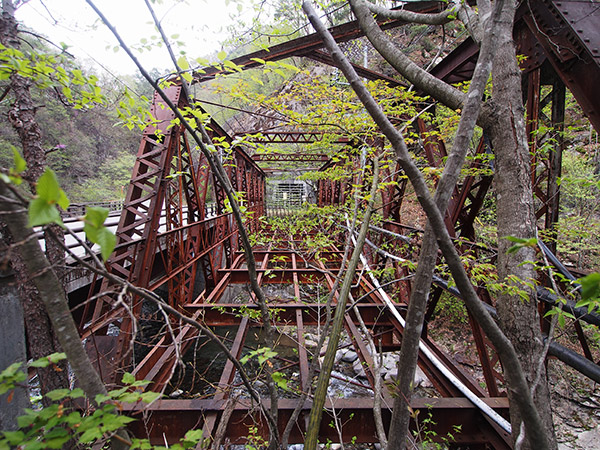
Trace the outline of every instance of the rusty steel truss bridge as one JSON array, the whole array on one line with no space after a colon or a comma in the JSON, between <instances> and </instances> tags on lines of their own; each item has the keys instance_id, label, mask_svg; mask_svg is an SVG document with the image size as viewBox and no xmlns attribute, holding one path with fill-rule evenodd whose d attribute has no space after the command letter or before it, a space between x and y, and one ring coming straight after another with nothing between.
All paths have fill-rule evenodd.
<instances>
[{"instance_id":1,"label":"rusty steel truss bridge","mask_svg":"<svg viewBox=\"0 0 600 450\"><path fill-rule=\"evenodd\" d=\"M174 308L220 334L238 359L255 347L261 326L253 296L248 289L248 273L236 226L228 210L224 189L210 170L205 158L195 150L182 126L168 126L175 117L161 96L155 93L151 113L159 121L145 128L118 225L116 250L106 264L110 272L161 296ZM169 319L170 333L159 313L139 298L120 299L119 289L101 277L70 296L87 349L106 383L118 383L124 370L151 382L150 388L170 394L149 406L130 406L128 412L138 419L130 429L159 443L178 441L188 429L204 429L204 436L216 439L223 445L244 443L252 426L259 436L268 434L266 423L256 405L242 392L234 364L213 351L197 329L175 318ZM311 229L286 236L260 218L268 215L265 199L267 173L257 163L291 161L310 163L323 170L337 163L320 154L249 155L214 120L207 126L211 137L233 143L224 165L235 191L244 192L244 205L251 214L247 229L263 238L253 249L258 268L258 281L267 293L273 323L286 337L291 353L278 355L278 365L290 373L298 390L307 389L312 347L306 342L307 334L316 334L327 316L323 295L332 289L342 260L343 229L330 230L339 242L316 255L310 252ZM349 381L364 391L364 395L328 399L320 433L321 442L340 440L331 420L342 422L342 440L363 443L377 442L372 409L375 378L372 355L364 340L364 326L382 352L399 350L403 331L403 317L412 287L410 273L402 259L416 261L421 232L403 224L400 212L407 184L399 167L388 167L383 175L398 182L382 192L383 223L372 227L352 292L356 307L348 310L343 321L348 341L364 367L364 378ZM569 89L596 130L600 130L600 11L600 3L551 0L531 0L520 5L514 30L518 53L526 56L521 66L530 136L543 124L560 129L565 119L565 88ZM476 322L469 315L470 340L477 354L484 382L477 381L432 339L426 326L418 364L437 393L434 397L414 397L411 408L428 410L438 437L452 431L455 424L463 427L449 447L510 449L510 434L480 406L485 405L506 420L509 408L502 372L494 349ZM476 158L471 163L474 170L455 188L445 219L451 236L460 240L460 250L494 262L494 252L475 244L474 224L493 180L493 166ZM559 138L549 158L531 160L538 221L550 229L558 219L560 199L558 185L564 144ZM333 64L318 35L311 34L232 60L244 70L260 66L259 61L276 61L292 57L308 58L323 64ZM599 382L600 372L580 322L600 325L600 316L566 305L579 319L575 324L579 351L552 344L549 354ZM431 71L435 76L450 83L469 80L477 57L478 47L468 38ZM443 142L427 133L431 126L419 118L414 125L421 138L420 149L429 166L439 167L447 153ZM265 131L255 139L262 143L311 143L323 138L319 131ZM344 204L350 182L320 180L316 199L319 206ZM442 294L459 295L443 278L436 278L426 319L431 318ZM363 37L357 23L351 22L330 29L338 43ZM284 427L298 403L297 395L282 393L279 406L279 427ZM380 287L368 268L392 267L397 282L392 290ZM291 434L290 443L302 443L311 401L305 401ZM193 83L204 83L224 71L222 67L213 66L193 74ZM400 85L399 81L355 64L359 76ZM188 106L177 84L165 90L169 99L181 109ZM548 310L556 299L539 287L540 313ZM382 418L389 423L392 400L384 391ZM418 11L438 11L439 2L411 4ZM551 245L546 252L558 272L572 276L553 255ZM186 371L177 365L179 352L193 356ZM477 148L478 155L492 152L485 135ZM493 314L491 296L483 286L478 292ZM386 30L405 25L400 20L381 23ZM392 254L375 250L385 244L395 249ZM345 136L332 144L352 144ZM465 389L479 400L475 403L465 396ZM184 385L187 393L171 394ZM215 206L208 213L209 199Z\"/></svg>"}]
</instances>

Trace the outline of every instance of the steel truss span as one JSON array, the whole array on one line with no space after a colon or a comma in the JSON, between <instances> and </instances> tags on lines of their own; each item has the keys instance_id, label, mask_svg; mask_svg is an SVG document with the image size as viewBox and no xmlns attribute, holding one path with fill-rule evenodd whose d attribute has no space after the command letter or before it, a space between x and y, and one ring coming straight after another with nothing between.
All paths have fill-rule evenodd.
<instances>
[{"instance_id":1,"label":"steel truss span","mask_svg":"<svg viewBox=\"0 0 600 450\"><path fill-rule=\"evenodd\" d=\"M107 264L108 271L156 294L176 310L220 334L238 360L256 348L262 327L253 296L249 293L247 264L239 246L238 230L228 210L224 188L210 171L206 158L195 150L182 126L171 123L175 116L156 93L151 110L157 121L144 130L117 230L117 248ZM118 385L124 370L151 382L150 388L170 395L141 411L139 406L126 406L127 413L144 418L130 426L135 435L149 434L154 443L175 442L189 429L203 429L205 437L233 444L245 443L253 426L255 436L269 438L265 419L249 400L233 363L214 351L197 329L171 317L166 328L162 314L139 297L122 297L118 288L105 278L90 283L88 299L76 310L83 340L105 382ZM274 363L286 376L290 389L281 391L278 424L282 429L297 405L301 411L290 436L290 443L302 443L311 400L299 405L298 394L310 385L309 369L315 338L322 331L328 312L323 300L334 287L334 278L340 267L346 230L338 223L321 221L333 243L318 255L304 251L315 230L302 230L295 235L284 235L266 219L266 172L256 163L317 162L321 171L340 163L320 154L301 153L250 155L213 120L208 127L210 137L229 144L221 156L234 190L241 193L248 216L247 228L258 237L253 251L258 265L258 283L265 289L280 342ZM351 349L363 372L350 378L346 373L333 374L337 381L353 388L353 394L328 400L320 440L340 440L331 419L343 423L342 440L363 443L377 442L372 410L377 369L365 339L370 334L379 352L397 352L402 341L404 315L412 287L408 261L416 261L422 232L402 224L401 209L406 192L406 181L399 167L392 164L382 169L385 179L397 181L382 192L382 223L370 229L361 267L355 277L351 294L353 305L344 316L345 352ZM521 4L514 34L520 53L527 56L522 65L531 145L535 148L537 131L544 124L543 107L551 106L550 126L560 127L564 119L565 86L571 91L597 130L600 125L600 101L593 82L599 78L598 3L543 0ZM481 380L469 374L431 338L430 330L424 329L419 364L427 385L411 403L412 410L422 410L412 423L413 430L423 430L425 418L440 438L462 425L450 447L510 449L510 437L504 425L509 416L503 376L497 355L477 323L469 316L469 338L479 359ZM461 252L494 261L494 251L476 244L474 224L493 181L494 167L484 157L494 151L484 134L466 176L454 190L445 218L447 227ZM540 222L550 230L558 217L559 201L558 180L564 143L558 140L549 159L532 160L532 174ZM312 34L233 60L243 70L259 66L258 60L275 61L294 56L332 65L319 37ZM470 80L479 49L468 39L431 71L449 83ZM431 125L419 118L413 123L418 142L414 149L430 167L440 167L447 154L445 144L432 132ZM552 354L599 382L600 372L578 322L579 352L553 345ZM254 140L262 144L277 143L304 144L324 141L322 132L313 130L279 131L253 130ZM315 202L320 206L343 205L355 180L329 181L320 179ZM443 292L457 294L444 278L436 276L426 320L433 316ZM333 36L341 43L362 36L355 22L332 28ZM386 427L391 413L393 383L390 377L383 392L383 419ZM392 270L393 282L381 288L367 268ZM361 77L384 80L395 87L402 82L357 65ZM165 92L180 109L188 107L177 82ZM194 74L194 84L211 79L222 70L214 66ZM440 2L409 4L420 12L439 11ZM549 246L544 251L557 270L570 277ZM550 295L540 292L540 312L557 300ZM597 327L600 320L596 315L581 313L581 319ZM481 287L479 296L493 313L490 294ZM327 143L354 146L346 135ZM189 368L186 372L177 367L180 352ZM401 27L400 21L387 21L383 28ZM540 96L544 85L552 87L546 99Z\"/></svg>"}]
</instances>

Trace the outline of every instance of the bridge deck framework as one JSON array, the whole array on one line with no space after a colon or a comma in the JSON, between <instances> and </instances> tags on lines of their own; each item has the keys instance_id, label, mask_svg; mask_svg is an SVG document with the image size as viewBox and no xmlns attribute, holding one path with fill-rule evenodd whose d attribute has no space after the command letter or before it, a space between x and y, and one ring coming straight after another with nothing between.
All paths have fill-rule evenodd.
<instances>
[{"instance_id":1,"label":"bridge deck framework","mask_svg":"<svg viewBox=\"0 0 600 450\"><path fill-rule=\"evenodd\" d=\"M239 246L238 231L228 211L224 188L209 170L206 157L195 155L182 126L169 126L174 117L158 94L154 95L153 112L158 121L145 129L117 230L117 249L106 265L111 272L163 297L173 308L213 329L230 329L230 350L238 359L249 351L248 337L261 331L252 294L243 294L249 276ZM291 297L272 296L273 321L295 344L296 357L276 360L278 365L298 373L297 389L307 389L311 350L305 339L306 330L322 328L327 306L304 292L308 286L319 285L325 292L333 290L335 274L340 268L343 230L331 226L328 231L335 244L316 258L300 251L308 235L276 237L276 231L261 224L259 218L265 216L265 171L256 163L277 158L247 154L214 120L208 127L212 137L232 145L223 155L227 174L235 191L244 193L243 203L251 213L248 230L271 238L271 245L254 247L260 285L289 292ZM571 90L596 128L600 125L598 119L599 95L587 81L598 78L597 30L593 27L598 8L586 14L581 3L539 0L529 9L522 5L514 31L520 53L529 56L523 66L530 136L535 136L538 125L546 119L540 112L546 104L552 103L551 125L560 126L564 120L565 85ZM353 283L352 298L359 299L345 317L345 332L366 371L360 383L369 393L374 389L376 373L365 335L369 333L384 352L398 350L404 329L396 314L403 314L411 291L410 272L401 261L416 260L420 233L401 224L401 210L406 184L398 167L388 167L385 176L398 182L382 193L383 226L370 232L364 252L369 265L376 268L392 267L399 282L392 288L393 312L363 266ZM191 350L201 339L194 327L170 319L171 333L157 332L147 352L137 351L148 342L133 342L136 321L148 324L153 313L140 298L129 298L129 310L117 307L118 295L108 280L98 280L90 286L90 301L80 311L80 331L106 382L117 383L123 370L132 370L137 379L148 379L155 390L172 388L178 350ZM190 428L201 428L212 438L222 433L230 443L243 443L254 424L263 438L267 433L263 418L236 389L239 383L233 364L226 361L210 379L214 389L207 398L163 399L145 409L144 418L131 428L142 435L148 430L155 443L175 442ZM434 398L414 398L410 407L430 411L437 436L444 436L455 424L464 427L450 446L476 448L510 448L510 436L470 402L432 359L422 353L418 364L433 385ZM422 343L435 360L485 403L507 419L508 409L500 364L494 350L475 321L469 317L474 349L479 356L484 383L469 375L424 332ZM460 251L480 256L486 252L474 242L474 223L492 182L494 167L474 161L469 175L455 188L445 220L452 237L461 238ZM532 160L532 179L538 200L538 216L549 229L558 217L559 198L557 185L564 143L558 140L551 160ZM348 426L343 429L344 441L377 442L372 415L372 393L365 397L329 400L328 411ZM309 35L233 61L245 70L257 66L257 58L270 62L297 55L332 64L317 35ZM437 77L450 82L469 80L478 48L468 39L432 71ZM428 133L430 125L418 118L414 127L421 137L420 147L430 167L440 167L447 153L444 143ZM352 179L344 183L321 180L318 189L319 206L344 204ZM262 142L302 143L321 139L319 132L280 132L262 135ZM356 23L350 23L331 29L338 42L360 37ZM427 318L434 314L443 291L456 294L441 278L432 292ZM278 155L279 160L325 163L322 169L336 165L319 155ZM283 425L299 400L282 392L279 419ZM307 400L290 440L301 443L309 404ZM176 84L167 90L168 98L181 108L188 106ZM322 439L339 440L327 421L334 416L330 413L320 429ZM220 68L211 67L195 75L196 83L214 77ZM365 78L398 82L357 65ZM478 156L493 152L484 135L477 149ZM438 2L410 6L426 12L439 9ZM385 243L401 249L393 255L376 251ZM549 99L540 98L541 85L551 84L553 88ZM593 359L589 346L581 339L583 358ZM480 288L481 299L491 307L491 295ZM214 217L205 213L208 202L216 205ZM560 48L552 46L552 38L563 38ZM133 415L142 414L138 406L127 407ZM389 21L383 27L401 26L399 21ZM387 424L390 414L388 406L382 413ZM335 143L351 144L343 135ZM386 405L392 404L388 394L384 394Z\"/></svg>"}]
</instances>

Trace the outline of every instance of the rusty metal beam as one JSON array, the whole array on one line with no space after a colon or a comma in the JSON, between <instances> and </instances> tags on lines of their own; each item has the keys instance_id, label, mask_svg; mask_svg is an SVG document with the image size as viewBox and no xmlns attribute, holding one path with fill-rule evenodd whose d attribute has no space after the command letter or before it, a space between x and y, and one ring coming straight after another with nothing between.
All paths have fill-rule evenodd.
<instances>
[{"instance_id":1,"label":"rusty metal beam","mask_svg":"<svg viewBox=\"0 0 600 450\"><path fill-rule=\"evenodd\" d=\"M264 283L269 284L292 283L294 274L298 275L298 280L303 283L315 282L324 278L322 272L314 269L299 268L294 271L285 269L275 268L268 269L264 268L257 269L257 273L265 275ZM231 273L231 283L249 283L249 277L247 269L239 268L241 269L223 269L219 270L219 274Z\"/></svg>"},{"instance_id":2,"label":"rusty metal beam","mask_svg":"<svg viewBox=\"0 0 600 450\"><path fill-rule=\"evenodd\" d=\"M308 144L318 142L323 142L326 136L337 136L332 139L327 139L327 144L352 144L352 140L346 136L343 136L336 132L328 132L319 130L315 131L305 130L301 131L273 130L268 130L262 131L258 130L256 131L237 132L234 136L245 136L245 141L256 143L278 143L301 144ZM277 159L263 159L272 156L287 156L296 155L299 159L302 155L307 158L315 158L306 160L318 162L326 162L329 158L324 155L308 154L255 154L251 157L256 161L277 161Z\"/></svg>"},{"instance_id":3,"label":"rusty metal beam","mask_svg":"<svg viewBox=\"0 0 600 450\"><path fill-rule=\"evenodd\" d=\"M311 326L322 325L326 311L326 304L294 303L277 303L271 305L279 311L273 319L277 324L283 325L294 323L299 310L301 312L304 325ZM227 304L197 303L183 305L186 311L193 312L201 311L200 316L204 322L213 326L228 326L240 324L241 319L239 311L240 304ZM356 305L367 325L376 325L389 326L393 325L386 313L385 307L380 303L360 303ZM258 311L258 306L254 304L245 304L244 307L250 311ZM349 316L353 322L358 323L350 311ZM256 324L261 323L257 319Z\"/></svg>"},{"instance_id":4,"label":"rusty metal beam","mask_svg":"<svg viewBox=\"0 0 600 450\"><path fill-rule=\"evenodd\" d=\"M231 384L235 375L235 367L229 358L226 363L218 383L216 387L217 391L213 398L214 402L229 398ZM250 322L248 318L244 317L240 322L233 344L230 351L238 360L241 356L244 342L249 328ZM217 423L218 411L214 411L205 415L204 425L203 428L204 432L203 437L206 438L213 436L213 432Z\"/></svg>"},{"instance_id":5,"label":"rusty metal beam","mask_svg":"<svg viewBox=\"0 0 600 450\"><path fill-rule=\"evenodd\" d=\"M267 154L256 154L252 155L252 159L257 162L302 162L321 163L326 162L330 159L327 155L321 154L297 153L271 153ZM273 137L273 140L263 141L261 142L277 142L278 137Z\"/></svg>"},{"instance_id":6,"label":"rusty metal beam","mask_svg":"<svg viewBox=\"0 0 600 450\"><path fill-rule=\"evenodd\" d=\"M389 76L383 74L353 63L351 63L357 74L361 77L370 80L381 80L386 81L388 85L395 87L407 87L406 84ZM305 55L308 58L321 63L332 66L337 67L330 55L320 50L316 50Z\"/></svg>"},{"instance_id":7,"label":"rusty metal beam","mask_svg":"<svg viewBox=\"0 0 600 450\"><path fill-rule=\"evenodd\" d=\"M545 55L563 82L572 93L596 130L600 130L600 94L596 88L596 82L600 77L600 34L598 24L600 17L600 9L597 1L583 2L576 2L553 0L539 0L535 2L524 2L521 6L519 11L529 31L539 43L543 49Z\"/></svg>"},{"instance_id":8,"label":"rusty metal beam","mask_svg":"<svg viewBox=\"0 0 600 450\"><path fill-rule=\"evenodd\" d=\"M453 434L455 444L464 446L486 444L495 449L502 450L510 448L467 399L459 398L448 399L438 398L414 398L411 402L411 408L421 412L417 417L422 427L424 419L431 418L430 429L441 439L449 433ZM146 420L132 423L129 427L136 435L145 435L147 429L150 433L150 439L152 443L164 445L165 439L172 445L190 429L202 428L207 415L218 414L225 408L226 400L200 399L189 400L161 400L149 406L125 405L124 410L135 417L143 412ZM343 398L326 401L324 416L320 430L321 440L331 439L334 443L338 441L337 431L329 425L333 417L329 411L335 407L336 414L344 425L342 429L344 442L368 443L377 442L372 409L372 398ZM241 399L235 404L226 434L232 444L244 444L249 434L249 426L256 426L263 437L268 438L268 431L264 422L259 415L249 414L253 407L248 400ZM298 401L281 397L279 401L279 426L282 431ZM290 443L302 443L305 430L304 417L310 412L311 402L307 401L303 404L301 416L291 436ZM508 402L505 397L483 399L487 404L503 415L508 415ZM390 412L386 408L382 412L386 427L389 426ZM264 399L264 406L268 409L270 404L269 399ZM461 426L461 431L456 433L453 426ZM416 428L414 420L410 427Z\"/></svg>"},{"instance_id":9,"label":"rusty metal beam","mask_svg":"<svg viewBox=\"0 0 600 450\"><path fill-rule=\"evenodd\" d=\"M262 61L278 61L295 56L306 56L324 47L321 37L316 32L305 36L272 46L267 49L258 51L232 59L234 64L243 70L259 67L263 65ZM328 29L338 43L346 42L364 36L356 20ZM204 68L197 72L193 73L194 83L203 82L213 79L219 74L233 73L221 64ZM417 12L423 13L440 11L443 6L442 2L431 1L407 4L404 8ZM395 28L407 23L399 20L384 20L378 19L381 28L385 30Z\"/></svg>"}]
</instances>

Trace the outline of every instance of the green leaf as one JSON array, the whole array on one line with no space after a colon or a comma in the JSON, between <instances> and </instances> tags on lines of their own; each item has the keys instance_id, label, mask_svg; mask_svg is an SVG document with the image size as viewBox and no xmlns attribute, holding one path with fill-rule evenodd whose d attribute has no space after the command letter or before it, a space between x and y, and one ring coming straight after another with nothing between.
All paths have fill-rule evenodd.
<instances>
[{"instance_id":1,"label":"green leaf","mask_svg":"<svg viewBox=\"0 0 600 450\"><path fill-rule=\"evenodd\" d=\"M50 203L57 203L61 196L61 189L58 182L57 178L55 174L51 169L47 168L40 178L39 178L37 183L36 190L38 197L43 199Z\"/></svg>"},{"instance_id":2,"label":"green leaf","mask_svg":"<svg viewBox=\"0 0 600 450\"><path fill-rule=\"evenodd\" d=\"M55 417L58 411L58 404L53 404L48 407L46 407L39 411L38 415L40 419L44 421L48 421L54 417Z\"/></svg>"},{"instance_id":3,"label":"green leaf","mask_svg":"<svg viewBox=\"0 0 600 450\"><path fill-rule=\"evenodd\" d=\"M44 225L51 223L56 223L62 226L63 224L62 220L58 211L53 204L48 203L48 201L42 198L36 198L31 201L29 205L28 215L29 217L29 226L32 227Z\"/></svg>"},{"instance_id":4,"label":"green leaf","mask_svg":"<svg viewBox=\"0 0 600 450\"><path fill-rule=\"evenodd\" d=\"M183 72L181 75L186 81L191 83L193 81L193 77L191 73L187 72Z\"/></svg>"},{"instance_id":5,"label":"green leaf","mask_svg":"<svg viewBox=\"0 0 600 450\"><path fill-rule=\"evenodd\" d=\"M44 225L51 223L55 223L64 226L59 213L55 205L57 204L65 210L69 205L69 201L64 192L60 187L55 174L51 169L47 168L44 173L38 180L36 187L37 197L29 204L29 227Z\"/></svg>"},{"instance_id":6,"label":"green leaf","mask_svg":"<svg viewBox=\"0 0 600 450\"><path fill-rule=\"evenodd\" d=\"M507 251L508 254L514 253L524 247L537 247L537 238L533 237L534 238L526 239L520 238L513 236L506 236L505 239L511 242L515 242L517 244L510 247Z\"/></svg>"},{"instance_id":7,"label":"green leaf","mask_svg":"<svg viewBox=\"0 0 600 450\"><path fill-rule=\"evenodd\" d=\"M122 387L122 388L109 391L108 393L110 396L110 397L114 399L125 393L128 389L127 385L126 387Z\"/></svg>"},{"instance_id":8,"label":"green leaf","mask_svg":"<svg viewBox=\"0 0 600 450\"><path fill-rule=\"evenodd\" d=\"M259 364L261 365L265 363L265 362L273 357L277 356L277 353L273 351L265 351L263 355L259 355L258 358Z\"/></svg>"},{"instance_id":9,"label":"green leaf","mask_svg":"<svg viewBox=\"0 0 600 450\"><path fill-rule=\"evenodd\" d=\"M40 358L28 364L29 367L43 368L47 367L51 364L54 364L58 362L66 359L66 354L62 352L57 352L44 357Z\"/></svg>"},{"instance_id":10,"label":"green leaf","mask_svg":"<svg viewBox=\"0 0 600 450\"><path fill-rule=\"evenodd\" d=\"M102 227L109 214L109 210L105 208L99 207L86 207L86 214L84 218L85 222L90 224L95 227L98 228Z\"/></svg>"},{"instance_id":11,"label":"green leaf","mask_svg":"<svg viewBox=\"0 0 600 450\"><path fill-rule=\"evenodd\" d=\"M3 431L2 433L9 443L13 445L17 445L21 443L24 439L25 438L25 434L21 431Z\"/></svg>"},{"instance_id":12,"label":"green leaf","mask_svg":"<svg viewBox=\"0 0 600 450\"><path fill-rule=\"evenodd\" d=\"M51 354L47 357L52 363L56 363L67 359L66 353L62 352L56 352Z\"/></svg>"},{"instance_id":13,"label":"green leaf","mask_svg":"<svg viewBox=\"0 0 600 450\"><path fill-rule=\"evenodd\" d=\"M221 50L217 55L217 57L220 61L224 61L227 56L227 53L225 51Z\"/></svg>"},{"instance_id":14,"label":"green leaf","mask_svg":"<svg viewBox=\"0 0 600 450\"><path fill-rule=\"evenodd\" d=\"M281 388L285 390L288 390L288 385L287 387L288 382L283 373L279 372L273 372L271 376L272 376L273 381Z\"/></svg>"},{"instance_id":15,"label":"green leaf","mask_svg":"<svg viewBox=\"0 0 600 450\"><path fill-rule=\"evenodd\" d=\"M82 419L81 414L77 411L73 411L65 417L64 418L64 422L71 425L76 425L81 423Z\"/></svg>"},{"instance_id":16,"label":"green leaf","mask_svg":"<svg viewBox=\"0 0 600 450\"><path fill-rule=\"evenodd\" d=\"M97 428L91 428L87 430L79 437L79 442L82 443L88 443L100 438L103 434L101 430Z\"/></svg>"},{"instance_id":17,"label":"green leaf","mask_svg":"<svg viewBox=\"0 0 600 450\"><path fill-rule=\"evenodd\" d=\"M0 375L0 380L2 380L6 378L14 376L19 370L22 364L21 362L17 362L13 363L5 369L4 369Z\"/></svg>"},{"instance_id":18,"label":"green leaf","mask_svg":"<svg viewBox=\"0 0 600 450\"><path fill-rule=\"evenodd\" d=\"M96 243L100 245L101 253L103 260L107 260L112 253L116 245L116 235L104 226L98 233Z\"/></svg>"},{"instance_id":19,"label":"green leaf","mask_svg":"<svg viewBox=\"0 0 600 450\"><path fill-rule=\"evenodd\" d=\"M135 382L136 380L135 376L133 374L126 372L125 374L124 372L122 379L122 383L127 384L131 384Z\"/></svg>"},{"instance_id":20,"label":"green leaf","mask_svg":"<svg viewBox=\"0 0 600 450\"><path fill-rule=\"evenodd\" d=\"M44 444L45 448L52 449L59 449L63 448L63 445L70 440L70 435L65 435L67 436L60 436L54 437L51 439L46 438L44 442Z\"/></svg>"},{"instance_id":21,"label":"green leaf","mask_svg":"<svg viewBox=\"0 0 600 450\"><path fill-rule=\"evenodd\" d=\"M14 170L13 168L14 173L19 174L25 171L26 169L26 161L22 158L20 154L16 148L13 148Z\"/></svg>"},{"instance_id":22,"label":"green leaf","mask_svg":"<svg viewBox=\"0 0 600 450\"><path fill-rule=\"evenodd\" d=\"M5 369L0 373L0 395L1 395L13 389L16 383L22 382L26 380L26 375L20 368L22 363L13 363Z\"/></svg>"},{"instance_id":23,"label":"green leaf","mask_svg":"<svg viewBox=\"0 0 600 450\"><path fill-rule=\"evenodd\" d=\"M149 391L149 392L142 393L140 397L142 402L147 403L151 403L162 396L160 392Z\"/></svg>"},{"instance_id":24,"label":"green leaf","mask_svg":"<svg viewBox=\"0 0 600 450\"><path fill-rule=\"evenodd\" d=\"M59 197L56 203L64 210L65 210L69 207L70 203L70 202L64 191L60 188Z\"/></svg>"},{"instance_id":25,"label":"green leaf","mask_svg":"<svg viewBox=\"0 0 600 450\"><path fill-rule=\"evenodd\" d=\"M105 424L106 428L112 430L117 429L126 424L138 420L129 416L121 415L111 415L105 418Z\"/></svg>"},{"instance_id":26,"label":"green leaf","mask_svg":"<svg viewBox=\"0 0 600 450\"><path fill-rule=\"evenodd\" d=\"M522 244L526 242L526 239L519 238L514 236L506 236L505 239L511 242L520 243Z\"/></svg>"},{"instance_id":27,"label":"green leaf","mask_svg":"<svg viewBox=\"0 0 600 450\"><path fill-rule=\"evenodd\" d=\"M201 441L203 437L203 430L201 429L197 429L195 430L191 430L187 431L184 437L184 441L189 442L197 443Z\"/></svg>"},{"instance_id":28,"label":"green leaf","mask_svg":"<svg viewBox=\"0 0 600 450\"><path fill-rule=\"evenodd\" d=\"M190 67L190 66L185 56L181 56L177 61L177 64L182 71L185 71L189 69Z\"/></svg>"},{"instance_id":29,"label":"green leaf","mask_svg":"<svg viewBox=\"0 0 600 450\"><path fill-rule=\"evenodd\" d=\"M98 394L95 398L96 403L100 404L109 400L111 400L111 397L107 395L102 394Z\"/></svg>"},{"instance_id":30,"label":"green leaf","mask_svg":"<svg viewBox=\"0 0 600 450\"><path fill-rule=\"evenodd\" d=\"M142 387L147 385L151 383L151 381L147 380L138 380L130 384L131 387Z\"/></svg>"},{"instance_id":31,"label":"green leaf","mask_svg":"<svg viewBox=\"0 0 600 450\"><path fill-rule=\"evenodd\" d=\"M596 299L600 297L600 273L595 272L588 275L577 280L581 285L581 294L582 300Z\"/></svg>"},{"instance_id":32,"label":"green leaf","mask_svg":"<svg viewBox=\"0 0 600 450\"><path fill-rule=\"evenodd\" d=\"M46 393L46 395L45 396L51 400L54 401L62 400L70 394L70 390L68 389L57 389Z\"/></svg>"},{"instance_id":33,"label":"green leaf","mask_svg":"<svg viewBox=\"0 0 600 450\"><path fill-rule=\"evenodd\" d=\"M140 393L138 392L127 392L120 395L116 398L119 402L126 403L136 403L140 401Z\"/></svg>"},{"instance_id":34,"label":"green leaf","mask_svg":"<svg viewBox=\"0 0 600 450\"><path fill-rule=\"evenodd\" d=\"M101 249L101 255L104 260L108 259L115 247L116 243L116 235L103 225L109 213L106 208L88 207L86 210L86 214L83 219L84 221L84 231L87 237L90 241L99 245Z\"/></svg>"},{"instance_id":35,"label":"green leaf","mask_svg":"<svg viewBox=\"0 0 600 450\"><path fill-rule=\"evenodd\" d=\"M69 397L72 398L72 399L85 397L85 394L82 388L76 388L72 390Z\"/></svg>"},{"instance_id":36,"label":"green leaf","mask_svg":"<svg viewBox=\"0 0 600 450\"><path fill-rule=\"evenodd\" d=\"M34 423L36 419L36 415L34 414L26 414L28 415L18 416L17 421L19 428L25 428L30 426Z\"/></svg>"}]
</instances>

